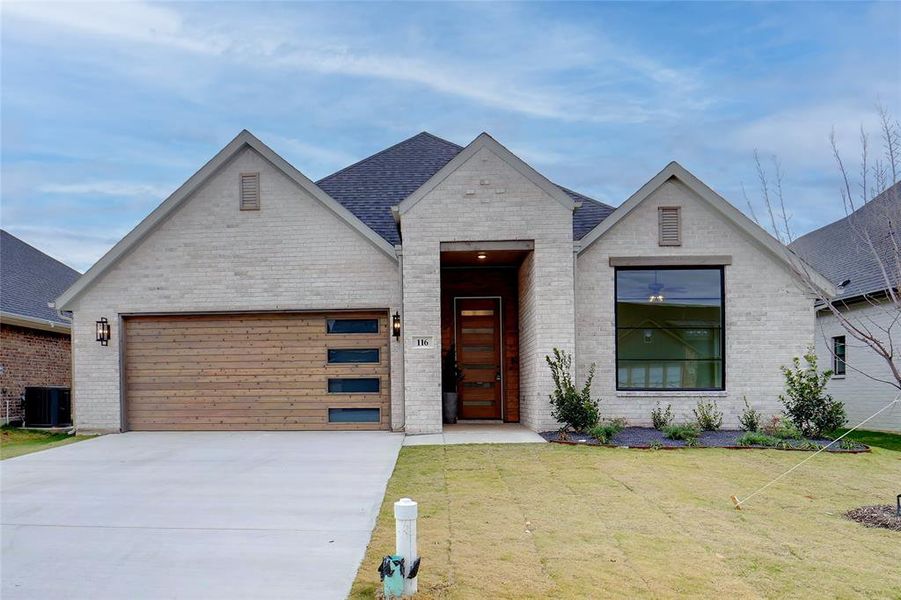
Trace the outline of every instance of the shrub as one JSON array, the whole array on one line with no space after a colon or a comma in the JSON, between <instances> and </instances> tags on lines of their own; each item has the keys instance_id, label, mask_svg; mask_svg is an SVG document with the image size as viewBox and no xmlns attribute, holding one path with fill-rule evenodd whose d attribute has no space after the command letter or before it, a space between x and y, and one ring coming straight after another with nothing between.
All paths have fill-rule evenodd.
<instances>
[{"instance_id":1,"label":"shrub","mask_svg":"<svg viewBox=\"0 0 901 600\"><path fill-rule=\"evenodd\" d=\"M665 410L661 409L659 401L655 407L651 412L651 416L653 427L657 430L661 431L668 426L671 425L674 419L671 404L668 403Z\"/></svg>"},{"instance_id":2,"label":"shrub","mask_svg":"<svg viewBox=\"0 0 901 600\"><path fill-rule=\"evenodd\" d=\"M546 360L550 368L555 387L550 397L553 418L562 424L561 433L565 435L568 430L587 432L597 425L599 420L599 409L598 402L592 399L590 393L591 384L596 370L596 364L591 365L585 384L580 390L576 388L572 375L572 355L554 347L553 358L546 356Z\"/></svg>"},{"instance_id":3,"label":"shrub","mask_svg":"<svg viewBox=\"0 0 901 600\"><path fill-rule=\"evenodd\" d=\"M600 423L590 430L590 434L596 438L601 444L609 444L615 436L626 427L626 423L624 419L619 418Z\"/></svg>"},{"instance_id":4,"label":"shrub","mask_svg":"<svg viewBox=\"0 0 901 600\"><path fill-rule=\"evenodd\" d=\"M690 424L674 425L670 425L664 428L663 431L665 437L672 440L689 442L698 438L700 432L695 424L689 423Z\"/></svg>"},{"instance_id":5,"label":"shrub","mask_svg":"<svg viewBox=\"0 0 901 600\"><path fill-rule=\"evenodd\" d=\"M751 407L745 397L743 397L745 408L739 416L739 421L740 427L743 431L752 432L757 432L760 430L762 418L762 414Z\"/></svg>"},{"instance_id":6,"label":"shrub","mask_svg":"<svg viewBox=\"0 0 901 600\"><path fill-rule=\"evenodd\" d=\"M821 373L817 371L817 358L812 348L808 348L807 352L803 357L807 367L801 367L801 359L796 356L793 360L793 368L781 367L786 381L786 394L780 396L787 415L805 436L820 437L824 434L831 432L845 424L846 418L844 407L842 403L835 400L824 390L833 372L827 369Z\"/></svg>"},{"instance_id":7,"label":"shrub","mask_svg":"<svg viewBox=\"0 0 901 600\"><path fill-rule=\"evenodd\" d=\"M704 431L717 431L722 425L723 417L723 413L719 411L715 401L703 402L705 401L699 401L696 408L693 411L700 429Z\"/></svg>"},{"instance_id":8,"label":"shrub","mask_svg":"<svg viewBox=\"0 0 901 600\"><path fill-rule=\"evenodd\" d=\"M801 432L794 424L794 423L784 416L774 416L768 425L763 428L764 433L772 437L783 440L794 439L800 439L803 437Z\"/></svg>"},{"instance_id":9,"label":"shrub","mask_svg":"<svg viewBox=\"0 0 901 600\"><path fill-rule=\"evenodd\" d=\"M748 431L737 439L737 444L740 446L753 446L755 445L771 447L776 446L780 440L776 438L757 431Z\"/></svg>"}]
</instances>

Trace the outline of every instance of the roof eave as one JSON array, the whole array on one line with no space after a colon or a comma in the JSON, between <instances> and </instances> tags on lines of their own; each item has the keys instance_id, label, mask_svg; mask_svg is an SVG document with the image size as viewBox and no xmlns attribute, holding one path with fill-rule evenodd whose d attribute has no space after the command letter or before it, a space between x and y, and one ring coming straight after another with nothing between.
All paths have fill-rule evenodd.
<instances>
[{"instance_id":1,"label":"roof eave","mask_svg":"<svg viewBox=\"0 0 901 600\"><path fill-rule=\"evenodd\" d=\"M38 318L5 311L0 311L0 323L7 325L11 325L33 329L47 331L62 333L71 333L71 324L67 323L57 322L47 319Z\"/></svg>"}]
</instances>

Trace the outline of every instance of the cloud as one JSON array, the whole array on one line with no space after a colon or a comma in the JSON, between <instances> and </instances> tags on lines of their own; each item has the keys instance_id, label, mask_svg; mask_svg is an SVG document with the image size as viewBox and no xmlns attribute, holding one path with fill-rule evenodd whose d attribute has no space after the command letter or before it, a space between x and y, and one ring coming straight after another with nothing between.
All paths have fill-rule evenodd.
<instances>
[{"instance_id":1,"label":"cloud","mask_svg":"<svg viewBox=\"0 0 901 600\"><path fill-rule=\"evenodd\" d=\"M673 118L685 110L700 110L713 102L713 95L701 93L699 79L693 72L666 65L631 48L603 40L596 32L568 25L562 28L565 35L529 21L528 30L512 37L518 45L501 55L503 59L469 60L454 53L421 52L392 38L334 38L312 30L300 18L293 28L263 20L245 24L246 15L239 15L242 24L211 20L205 10L204 20L187 18L173 7L140 3L60 4L42 3L7 3L6 16L89 37L151 46L229 61L257 69L279 69L413 84L449 96L462 98L484 106L534 117L570 122L615 123L639 123L658 118ZM505 11L501 20L473 28L501 38L527 25L515 12ZM556 82L557 77L578 65L593 72L584 87ZM543 51L545 37L550 45L550 52ZM638 87L642 93L628 97Z\"/></svg>"},{"instance_id":2,"label":"cloud","mask_svg":"<svg viewBox=\"0 0 901 600\"><path fill-rule=\"evenodd\" d=\"M72 195L97 195L119 197L144 197L165 198L172 190L159 185L120 181L88 181L73 183L48 183L37 186L36 191L49 194Z\"/></svg>"},{"instance_id":3,"label":"cloud","mask_svg":"<svg viewBox=\"0 0 901 600\"><path fill-rule=\"evenodd\" d=\"M85 271L123 237L128 231L95 231L82 228L78 231L64 227L33 226L21 224L4 224L4 229L49 255L82 272Z\"/></svg>"}]
</instances>

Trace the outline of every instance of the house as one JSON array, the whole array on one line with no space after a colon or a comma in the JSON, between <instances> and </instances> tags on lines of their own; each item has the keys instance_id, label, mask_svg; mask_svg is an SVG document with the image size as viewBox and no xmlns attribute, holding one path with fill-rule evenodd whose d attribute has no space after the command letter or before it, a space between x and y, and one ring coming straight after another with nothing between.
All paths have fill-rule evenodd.
<instances>
[{"instance_id":1,"label":"house","mask_svg":"<svg viewBox=\"0 0 901 600\"><path fill-rule=\"evenodd\" d=\"M79 429L113 431L151 429L393 429L415 434L442 430L442 359L453 347L463 379L459 382L459 418L522 423L535 431L556 428L547 399L553 384L544 358L556 347L574 353L580 380L595 362L594 394L602 400L602 414L646 425L657 402L668 403L685 418L700 399L716 399L733 426L745 397L760 410L776 413L783 380L779 370L813 341L813 303L791 276L794 255L680 165L671 162L616 209L549 181L486 133L463 147L423 132L314 183L250 133L243 131L156 209L56 301L56 307L73 313L75 419Z\"/></svg>"},{"instance_id":2,"label":"house","mask_svg":"<svg viewBox=\"0 0 901 600\"><path fill-rule=\"evenodd\" d=\"M901 222L901 183L897 183L843 218L799 238L789 246L840 288L833 302L852 323L866 328L884 343L901 348L901 329L897 305L893 306L887 298L887 290L898 285L900 252L898 227ZM853 337L826 306L817 310L816 349L819 364L824 368L831 368L835 374L826 388L831 395L844 403L850 424L857 424L874 414L895 398L899 391L891 382L895 380L887 363L866 343ZM901 432L901 406L896 405L866 423L867 429ZM895 358L896 367L901 368L901 364Z\"/></svg>"},{"instance_id":3,"label":"house","mask_svg":"<svg viewBox=\"0 0 901 600\"><path fill-rule=\"evenodd\" d=\"M0 404L3 423L20 422L24 417L22 400L27 388L69 388L71 379L70 321L47 306L80 277L79 273L5 231L0 230Z\"/></svg>"}]
</instances>

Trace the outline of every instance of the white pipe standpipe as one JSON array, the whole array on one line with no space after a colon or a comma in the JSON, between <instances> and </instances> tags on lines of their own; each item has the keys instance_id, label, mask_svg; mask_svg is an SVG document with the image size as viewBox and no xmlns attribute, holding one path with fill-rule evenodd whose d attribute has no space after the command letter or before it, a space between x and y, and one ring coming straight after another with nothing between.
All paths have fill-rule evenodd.
<instances>
[{"instance_id":1,"label":"white pipe standpipe","mask_svg":"<svg viewBox=\"0 0 901 600\"><path fill-rule=\"evenodd\" d=\"M403 556L406 573L411 569L418 558L417 547L417 529L418 503L408 498L403 498L394 503L394 511L396 522L396 555ZM404 597L416 594L418 577L411 579L405 579L403 593Z\"/></svg>"}]
</instances>

